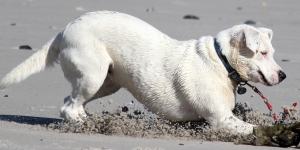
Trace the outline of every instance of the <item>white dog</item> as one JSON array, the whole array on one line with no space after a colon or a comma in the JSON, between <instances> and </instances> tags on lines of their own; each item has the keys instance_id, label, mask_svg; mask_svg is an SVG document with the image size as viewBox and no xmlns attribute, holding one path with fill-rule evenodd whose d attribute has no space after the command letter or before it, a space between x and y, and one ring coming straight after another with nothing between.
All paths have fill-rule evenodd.
<instances>
[{"instance_id":1,"label":"white dog","mask_svg":"<svg viewBox=\"0 0 300 150\"><path fill-rule=\"evenodd\" d=\"M86 117L84 107L89 101L115 93L122 87L128 90L138 101L142 103L153 112L166 119L180 121L188 121L206 119L212 126L225 128L242 133L252 133L253 125L244 122L233 115L232 110L235 106L235 91L240 81L246 81L259 82L268 86L279 84L286 76L273 59L274 50L270 42L272 37L272 30L264 28L256 28L246 25L238 25L219 33L215 38L210 36L202 37L198 40L178 41L167 36L148 24L132 16L116 12L104 11L98 11L85 14L70 23L52 40L47 43L44 47L14 69L1 80L0 88L5 88L12 84L20 82L29 76L53 65L55 61L59 61L66 78L71 83L73 90L61 109L61 116L68 120L82 121L81 117ZM226 68L232 67L239 80L232 78Z\"/></svg>"}]
</instances>

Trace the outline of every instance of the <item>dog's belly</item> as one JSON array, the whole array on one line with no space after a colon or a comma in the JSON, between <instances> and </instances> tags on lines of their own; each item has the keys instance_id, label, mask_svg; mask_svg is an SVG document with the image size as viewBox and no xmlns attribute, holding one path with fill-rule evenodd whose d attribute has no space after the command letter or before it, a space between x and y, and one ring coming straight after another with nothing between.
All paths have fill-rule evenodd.
<instances>
[{"instance_id":1,"label":"dog's belly","mask_svg":"<svg viewBox=\"0 0 300 150\"><path fill-rule=\"evenodd\" d=\"M165 91L159 91L147 90L147 92L144 92L140 90L133 88L131 89L127 89L129 92L133 94L133 96L147 108L152 112L163 118L170 120L179 121L184 121L199 120L200 117L194 109L187 101L180 99L175 98L175 94L169 93ZM151 94L152 95L147 94L150 92L150 93L154 93L157 95Z\"/></svg>"},{"instance_id":2,"label":"dog's belly","mask_svg":"<svg viewBox=\"0 0 300 150\"><path fill-rule=\"evenodd\" d=\"M174 88L174 84L172 80L173 76L164 71L155 71L155 67L151 69L152 71L144 69L146 67L141 67L138 71L134 72L130 72L120 69L116 69L112 76L112 80L119 85L127 90L141 103L152 112L158 115L163 118L170 120L183 121L199 120L200 118L197 113L187 100L180 96L178 89ZM156 67L157 70L160 67Z\"/></svg>"}]
</instances>

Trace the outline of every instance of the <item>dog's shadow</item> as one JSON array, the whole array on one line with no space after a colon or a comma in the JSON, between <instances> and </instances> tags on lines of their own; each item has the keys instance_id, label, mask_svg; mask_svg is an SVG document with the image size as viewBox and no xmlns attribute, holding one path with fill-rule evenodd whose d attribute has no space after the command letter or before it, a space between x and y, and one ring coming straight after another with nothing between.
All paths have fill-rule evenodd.
<instances>
[{"instance_id":1,"label":"dog's shadow","mask_svg":"<svg viewBox=\"0 0 300 150\"><path fill-rule=\"evenodd\" d=\"M48 125L52 123L59 123L63 121L63 119L51 118L40 117L28 116L12 115L0 115L0 121L16 122L17 123L33 125Z\"/></svg>"}]
</instances>

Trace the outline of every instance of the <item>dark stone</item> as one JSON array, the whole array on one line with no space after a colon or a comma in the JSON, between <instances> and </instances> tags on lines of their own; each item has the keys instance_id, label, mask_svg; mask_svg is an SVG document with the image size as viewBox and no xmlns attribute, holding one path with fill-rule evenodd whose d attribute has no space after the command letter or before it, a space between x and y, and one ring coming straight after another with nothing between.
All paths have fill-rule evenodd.
<instances>
[{"instance_id":1,"label":"dark stone","mask_svg":"<svg viewBox=\"0 0 300 150\"><path fill-rule=\"evenodd\" d=\"M122 112L128 112L128 110L129 110L127 106L123 106L122 108Z\"/></svg>"},{"instance_id":2,"label":"dark stone","mask_svg":"<svg viewBox=\"0 0 300 150\"><path fill-rule=\"evenodd\" d=\"M101 114L105 115L109 114L109 112L105 110L101 112L103 113Z\"/></svg>"},{"instance_id":3,"label":"dark stone","mask_svg":"<svg viewBox=\"0 0 300 150\"><path fill-rule=\"evenodd\" d=\"M200 18L194 15L186 15L182 18L186 19L190 19L199 20Z\"/></svg>"},{"instance_id":4,"label":"dark stone","mask_svg":"<svg viewBox=\"0 0 300 150\"><path fill-rule=\"evenodd\" d=\"M141 113L141 111L139 110L135 110L134 113L136 115L140 115Z\"/></svg>"},{"instance_id":5,"label":"dark stone","mask_svg":"<svg viewBox=\"0 0 300 150\"><path fill-rule=\"evenodd\" d=\"M6 97L8 97L8 95L3 96Z\"/></svg>"},{"instance_id":6,"label":"dark stone","mask_svg":"<svg viewBox=\"0 0 300 150\"><path fill-rule=\"evenodd\" d=\"M11 23L10 26L16 26L16 23Z\"/></svg>"},{"instance_id":7,"label":"dark stone","mask_svg":"<svg viewBox=\"0 0 300 150\"><path fill-rule=\"evenodd\" d=\"M252 20L248 20L244 22L244 24L251 25L256 25L256 22Z\"/></svg>"},{"instance_id":8,"label":"dark stone","mask_svg":"<svg viewBox=\"0 0 300 150\"><path fill-rule=\"evenodd\" d=\"M22 45L18 48L21 49L28 50L32 50L32 48L28 45Z\"/></svg>"},{"instance_id":9,"label":"dark stone","mask_svg":"<svg viewBox=\"0 0 300 150\"><path fill-rule=\"evenodd\" d=\"M179 145L183 146L185 144L181 143Z\"/></svg>"},{"instance_id":10,"label":"dark stone","mask_svg":"<svg viewBox=\"0 0 300 150\"><path fill-rule=\"evenodd\" d=\"M282 59L282 62L290 62L290 60L286 59Z\"/></svg>"}]
</instances>

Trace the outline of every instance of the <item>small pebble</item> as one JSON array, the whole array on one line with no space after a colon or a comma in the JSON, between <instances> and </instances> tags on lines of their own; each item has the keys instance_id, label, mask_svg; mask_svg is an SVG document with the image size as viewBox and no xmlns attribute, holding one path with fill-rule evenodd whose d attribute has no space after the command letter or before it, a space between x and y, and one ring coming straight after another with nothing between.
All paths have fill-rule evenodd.
<instances>
[{"instance_id":1,"label":"small pebble","mask_svg":"<svg viewBox=\"0 0 300 150\"><path fill-rule=\"evenodd\" d=\"M123 106L122 108L122 112L127 112L129 110L127 106Z\"/></svg>"},{"instance_id":2,"label":"small pebble","mask_svg":"<svg viewBox=\"0 0 300 150\"><path fill-rule=\"evenodd\" d=\"M146 12L154 12L154 7L150 7L152 8L148 8L147 7Z\"/></svg>"},{"instance_id":3,"label":"small pebble","mask_svg":"<svg viewBox=\"0 0 300 150\"><path fill-rule=\"evenodd\" d=\"M11 23L10 26L16 26L16 23Z\"/></svg>"},{"instance_id":4,"label":"small pebble","mask_svg":"<svg viewBox=\"0 0 300 150\"><path fill-rule=\"evenodd\" d=\"M8 97L8 95L4 95L4 97Z\"/></svg>"},{"instance_id":5,"label":"small pebble","mask_svg":"<svg viewBox=\"0 0 300 150\"><path fill-rule=\"evenodd\" d=\"M244 22L244 24L251 25L256 25L256 22L252 20L248 20Z\"/></svg>"},{"instance_id":6,"label":"small pebble","mask_svg":"<svg viewBox=\"0 0 300 150\"><path fill-rule=\"evenodd\" d=\"M182 143L178 144L183 146L185 144Z\"/></svg>"},{"instance_id":7,"label":"small pebble","mask_svg":"<svg viewBox=\"0 0 300 150\"><path fill-rule=\"evenodd\" d=\"M109 112L105 110L104 111L103 109L102 114L109 114Z\"/></svg>"},{"instance_id":8,"label":"small pebble","mask_svg":"<svg viewBox=\"0 0 300 150\"><path fill-rule=\"evenodd\" d=\"M21 49L28 50L32 50L32 48L28 45L22 45L18 48Z\"/></svg>"},{"instance_id":9,"label":"small pebble","mask_svg":"<svg viewBox=\"0 0 300 150\"><path fill-rule=\"evenodd\" d=\"M199 20L199 17L198 17L194 15L186 15L182 18L186 19L190 19Z\"/></svg>"},{"instance_id":10,"label":"small pebble","mask_svg":"<svg viewBox=\"0 0 300 150\"><path fill-rule=\"evenodd\" d=\"M290 62L290 60L286 59L282 59L282 62Z\"/></svg>"},{"instance_id":11,"label":"small pebble","mask_svg":"<svg viewBox=\"0 0 300 150\"><path fill-rule=\"evenodd\" d=\"M141 110L135 110L134 113L136 115L140 115L141 114Z\"/></svg>"},{"instance_id":12,"label":"small pebble","mask_svg":"<svg viewBox=\"0 0 300 150\"><path fill-rule=\"evenodd\" d=\"M237 7L237 10L242 10L242 7Z\"/></svg>"}]
</instances>

